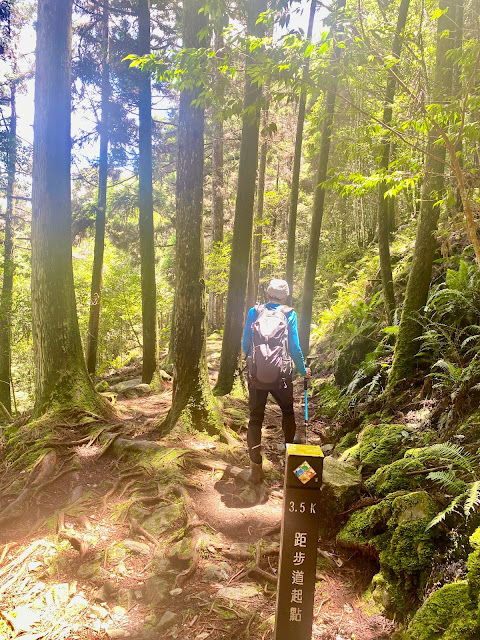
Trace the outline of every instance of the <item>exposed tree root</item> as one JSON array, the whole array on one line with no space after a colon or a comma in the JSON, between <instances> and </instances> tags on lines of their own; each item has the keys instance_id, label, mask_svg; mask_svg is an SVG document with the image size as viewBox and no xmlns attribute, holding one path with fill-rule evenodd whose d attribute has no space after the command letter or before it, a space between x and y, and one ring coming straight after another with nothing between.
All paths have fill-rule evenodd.
<instances>
[{"instance_id":1,"label":"exposed tree root","mask_svg":"<svg viewBox=\"0 0 480 640\"><path fill-rule=\"evenodd\" d=\"M193 560L189 567L184 571L178 574L175 580L174 587L182 587L186 582L196 571L198 567L200 559L200 552L199 548L204 536L203 532L202 532L197 529L193 534L190 547L193 555Z\"/></svg>"},{"instance_id":2,"label":"exposed tree root","mask_svg":"<svg viewBox=\"0 0 480 640\"><path fill-rule=\"evenodd\" d=\"M227 475L232 477L241 479L244 482L248 484L252 484L249 479L249 472L244 469L235 466L220 460L215 460L202 457L195 457L193 460L194 464L199 467L204 469L218 471L222 471Z\"/></svg>"},{"instance_id":3,"label":"exposed tree root","mask_svg":"<svg viewBox=\"0 0 480 640\"><path fill-rule=\"evenodd\" d=\"M132 532L140 535L153 544L156 548L160 547L160 542L152 535L147 531L138 523L136 519L129 515L128 521L129 520L131 527Z\"/></svg>"}]
</instances>

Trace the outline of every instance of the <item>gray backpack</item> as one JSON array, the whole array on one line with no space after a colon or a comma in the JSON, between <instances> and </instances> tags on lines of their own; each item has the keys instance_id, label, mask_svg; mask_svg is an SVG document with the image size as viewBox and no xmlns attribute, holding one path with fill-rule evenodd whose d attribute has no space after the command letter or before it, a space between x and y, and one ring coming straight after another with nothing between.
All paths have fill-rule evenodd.
<instances>
[{"instance_id":1,"label":"gray backpack","mask_svg":"<svg viewBox=\"0 0 480 640\"><path fill-rule=\"evenodd\" d=\"M281 379L292 374L292 363L288 348L288 327L286 315L293 309L284 305L274 308L270 308L265 305L257 305L255 308L258 314L257 318L251 325L252 336L251 349L247 358L247 364L250 379L254 386L263 389L273 388L281 383Z\"/></svg>"}]
</instances>

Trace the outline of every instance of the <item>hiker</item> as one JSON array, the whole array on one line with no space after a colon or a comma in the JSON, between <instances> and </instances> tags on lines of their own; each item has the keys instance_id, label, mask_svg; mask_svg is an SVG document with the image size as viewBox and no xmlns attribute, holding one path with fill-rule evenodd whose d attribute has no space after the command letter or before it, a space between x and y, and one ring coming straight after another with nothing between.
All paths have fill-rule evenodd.
<instances>
[{"instance_id":1,"label":"hiker","mask_svg":"<svg viewBox=\"0 0 480 640\"><path fill-rule=\"evenodd\" d=\"M243 337L243 349L247 359L250 415L247 436L248 451L251 462L251 472L248 480L255 484L259 484L265 476L262 468L261 445L261 433L267 397L270 392L282 410L282 427L286 444L293 442L296 430L293 401L292 359L301 376L310 377L310 369L305 367L304 359L299 343L297 328L297 315L291 307L284 306L289 294L288 282L280 279L272 279L267 289L268 303L264 305L256 305L248 311Z\"/></svg>"}]
</instances>

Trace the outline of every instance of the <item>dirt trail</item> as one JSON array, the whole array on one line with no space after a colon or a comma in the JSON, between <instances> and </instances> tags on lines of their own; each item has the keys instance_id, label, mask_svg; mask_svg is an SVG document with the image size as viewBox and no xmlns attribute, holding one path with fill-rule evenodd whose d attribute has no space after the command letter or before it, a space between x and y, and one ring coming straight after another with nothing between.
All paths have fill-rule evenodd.
<instances>
[{"instance_id":1,"label":"dirt trail","mask_svg":"<svg viewBox=\"0 0 480 640\"><path fill-rule=\"evenodd\" d=\"M243 481L218 471L190 469L185 478L195 514L204 523L202 549L197 570L181 587L155 599L163 586L151 578L153 565L163 563L156 555L155 545L131 524L123 511L125 498L149 477L125 477L126 468L112 456L101 454L100 447L82 445L77 448L79 467L54 483L33 502L23 517L6 523L0 535L0 638L26 640L102 640L125 637L141 640L180 638L184 640L228 640L232 637L271 640L275 600L275 586L247 571L262 551L262 569L273 577L277 571L278 557L274 551L279 535L261 537L281 520L282 462L280 416L277 406L268 404L264 432L264 449L268 471L264 491L256 496ZM381 640L391 637L394 625L380 616L369 616L363 611L360 596L372 571L372 566L360 566L356 558L343 558L325 562L320 572L315 598L313 640ZM167 413L170 400L170 384L162 394L118 402L118 408L129 438L153 439L152 431L159 416ZM245 400L234 400L237 429L248 409ZM246 466L248 462L243 448L234 452L237 466ZM311 440L318 443L318 425L312 423ZM136 544L141 546L126 554L123 546ZM324 551L335 553L335 548L319 543ZM245 440L245 429L239 428L239 438ZM215 444L209 444L209 451L215 455ZM72 490L79 498L72 504ZM95 565L95 573L88 572Z\"/></svg>"}]
</instances>

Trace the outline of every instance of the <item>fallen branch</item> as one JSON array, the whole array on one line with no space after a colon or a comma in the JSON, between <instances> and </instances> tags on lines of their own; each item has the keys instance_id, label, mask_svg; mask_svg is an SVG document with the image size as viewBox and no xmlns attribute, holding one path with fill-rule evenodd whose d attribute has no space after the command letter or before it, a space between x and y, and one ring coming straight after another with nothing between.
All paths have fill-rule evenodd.
<instances>
[{"instance_id":1,"label":"fallen branch","mask_svg":"<svg viewBox=\"0 0 480 640\"><path fill-rule=\"evenodd\" d=\"M442 471L446 470L450 467L446 465L442 466L440 466L432 468L419 470L410 471L405 473L405 475L409 476L422 475L427 474L431 472L438 471Z\"/></svg>"}]
</instances>

